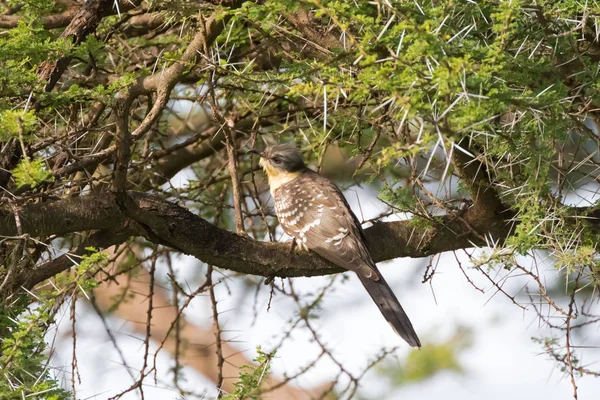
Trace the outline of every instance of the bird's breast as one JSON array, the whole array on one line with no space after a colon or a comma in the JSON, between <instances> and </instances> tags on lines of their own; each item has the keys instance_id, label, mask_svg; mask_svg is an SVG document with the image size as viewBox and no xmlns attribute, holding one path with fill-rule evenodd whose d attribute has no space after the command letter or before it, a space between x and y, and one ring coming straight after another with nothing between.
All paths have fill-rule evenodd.
<instances>
[{"instance_id":1,"label":"bird's breast","mask_svg":"<svg viewBox=\"0 0 600 400\"><path fill-rule=\"evenodd\" d=\"M284 186L287 186L290 182L294 180L299 176L300 172L289 172L281 170L275 169L266 169L270 190L273 197L275 198L275 194L278 190Z\"/></svg>"}]
</instances>

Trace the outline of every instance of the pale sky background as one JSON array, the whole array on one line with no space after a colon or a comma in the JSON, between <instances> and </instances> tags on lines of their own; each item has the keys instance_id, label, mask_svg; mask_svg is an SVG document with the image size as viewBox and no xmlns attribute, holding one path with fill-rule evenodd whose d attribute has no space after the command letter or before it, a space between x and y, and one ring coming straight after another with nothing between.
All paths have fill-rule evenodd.
<instances>
[{"instance_id":1,"label":"pale sky background","mask_svg":"<svg viewBox=\"0 0 600 400\"><path fill-rule=\"evenodd\" d=\"M452 253L439 255L437 272L431 283L421 284L422 276L427 259L398 259L378 265L409 315L425 346L447 340L459 324L472 328L474 341L471 347L460 353L459 361L465 370L463 374L445 372L431 379L392 391L386 379L371 372L362 381L361 393L365 399L391 400L395 399L498 400L536 399L557 400L572 398L572 387L569 378L543 353L540 345L530 339L549 335L530 306L524 312L491 286L478 271L466 270L477 286L486 289L483 295L469 284L460 270ZM356 277L350 275L349 281L336 280L335 289L325 299L321 318L314 322L328 345L349 371L358 373L376 356L380 348L398 346L397 357L404 358L410 349L392 330L373 304ZM253 325L253 293L242 302L234 281L230 281L231 296L222 284L216 290L220 310L229 310L220 316L221 328L230 331L229 337L240 341L234 345L252 359L257 345L268 351L287 326L286 322L296 311L290 299L276 295L267 313L268 288L264 286L259 295L258 317ZM78 358L82 384L78 391L79 399L105 399L130 386L132 382L111 345L98 318L90 307L81 302L78 306L77 337ZM285 370L291 374L313 359L319 349L312 344L307 333L298 333L281 348L272 366L272 372L280 377ZM130 365L138 370L142 366L143 340L135 337L130 323L110 318L110 323ZM144 392L147 400L182 399L179 395L164 384L170 381L169 369L174 365L168 352L162 351L159 360L159 384L154 386L153 380L148 380ZM345 193L358 216L356 189L365 219L375 216L383 209L374 190L357 188ZM52 362L53 366L62 369L69 369L71 361L70 321L66 310L58 328L63 334ZM299 385L310 387L334 378L338 371L331 362L321 361L298 381ZM206 297L197 297L186 311L186 317L199 326L211 327L210 306ZM190 368L185 368L186 386L198 392L206 391L205 399L214 399L216 391L212 384ZM600 392L600 379L585 377L577 381L580 399L597 399ZM295 289L302 292L313 290L326 284L332 277L295 278ZM181 256L175 264L176 269L189 278L194 277L199 264L196 259ZM519 300L526 303L528 299L523 290L524 278L515 276L505 280L503 288L511 293L521 292ZM600 347L600 334L594 328L585 332L587 336L575 338L577 345ZM600 370L600 353L597 349L587 349L581 363ZM556 271L547 263L545 277L549 284L556 277ZM180 174L171 181L176 185L185 184L185 174ZM132 391L122 399L138 399L140 394ZM65 375L64 385L70 388L70 375ZM467 259L463 254L457 253L462 260ZM165 270L160 268L157 277Z\"/></svg>"}]
</instances>

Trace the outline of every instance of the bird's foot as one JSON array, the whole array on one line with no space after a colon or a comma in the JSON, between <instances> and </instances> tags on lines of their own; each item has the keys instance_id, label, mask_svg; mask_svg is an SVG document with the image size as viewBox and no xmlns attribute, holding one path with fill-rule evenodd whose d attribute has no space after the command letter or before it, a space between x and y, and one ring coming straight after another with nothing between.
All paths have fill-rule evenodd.
<instances>
[{"instance_id":1,"label":"bird's foot","mask_svg":"<svg viewBox=\"0 0 600 400\"><path fill-rule=\"evenodd\" d=\"M273 282L276 277L277 276L273 273L272 273L265 277L265 279L264 284L268 286L269 285Z\"/></svg>"},{"instance_id":2,"label":"bird's foot","mask_svg":"<svg viewBox=\"0 0 600 400\"><path fill-rule=\"evenodd\" d=\"M296 239L292 239L290 242L289 254L290 258L293 257L294 252L297 245Z\"/></svg>"}]
</instances>

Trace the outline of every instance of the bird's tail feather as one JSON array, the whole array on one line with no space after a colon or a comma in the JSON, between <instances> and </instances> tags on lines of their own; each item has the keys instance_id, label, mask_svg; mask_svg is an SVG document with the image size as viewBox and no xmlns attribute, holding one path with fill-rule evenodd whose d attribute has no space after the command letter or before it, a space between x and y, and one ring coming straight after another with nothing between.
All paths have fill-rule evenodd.
<instances>
[{"instance_id":1,"label":"bird's tail feather","mask_svg":"<svg viewBox=\"0 0 600 400\"><path fill-rule=\"evenodd\" d=\"M384 279L382 275L378 272L379 280L375 281L358 274L363 285L378 307L385 318L399 335L412 347L421 347L420 341L411 323L409 318L403 309L390 287Z\"/></svg>"}]
</instances>

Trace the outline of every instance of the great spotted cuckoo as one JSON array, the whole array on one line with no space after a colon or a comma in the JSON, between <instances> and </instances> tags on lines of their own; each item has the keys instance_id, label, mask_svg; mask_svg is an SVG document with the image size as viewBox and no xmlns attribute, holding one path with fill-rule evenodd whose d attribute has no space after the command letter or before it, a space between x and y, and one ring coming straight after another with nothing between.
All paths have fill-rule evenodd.
<instances>
[{"instance_id":1,"label":"great spotted cuckoo","mask_svg":"<svg viewBox=\"0 0 600 400\"><path fill-rule=\"evenodd\" d=\"M408 317L391 289L377 268L369 252L361 225L337 186L326 178L307 168L297 148L290 144L281 144L268 147L261 153L252 151L260 155L260 163L267 176L278 219L285 233L291 236L299 246L311 250L332 263L345 269L355 272L383 315L397 333L409 344L414 347L421 347L419 339Z\"/></svg>"}]
</instances>

